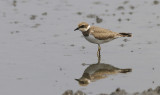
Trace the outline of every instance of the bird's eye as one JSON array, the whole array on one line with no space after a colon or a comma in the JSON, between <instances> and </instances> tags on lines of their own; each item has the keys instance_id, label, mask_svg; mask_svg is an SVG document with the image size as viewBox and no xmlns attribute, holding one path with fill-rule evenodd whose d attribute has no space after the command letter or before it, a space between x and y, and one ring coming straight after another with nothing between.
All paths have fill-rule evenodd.
<instances>
[{"instance_id":1,"label":"bird's eye","mask_svg":"<svg viewBox=\"0 0 160 95\"><path fill-rule=\"evenodd\" d=\"M86 26L82 25L81 28L84 28Z\"/></svg>"}]
</instances>

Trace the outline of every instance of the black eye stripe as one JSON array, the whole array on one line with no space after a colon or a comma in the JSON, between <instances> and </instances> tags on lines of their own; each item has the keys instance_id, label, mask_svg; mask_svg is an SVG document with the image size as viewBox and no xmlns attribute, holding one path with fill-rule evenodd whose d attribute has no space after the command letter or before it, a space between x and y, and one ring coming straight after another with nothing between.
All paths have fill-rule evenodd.
<instances>
[{"instance_id":1,"label":"black eye stripe","mask_svg":"<svg viewBox=\"0 0 160 95\"><path fill-rule=\"evenodd\" d=\"M80 25L80 28L84 28L85 26L86 25L82 25L81 27Z\"/></svg>"}]
</instances>

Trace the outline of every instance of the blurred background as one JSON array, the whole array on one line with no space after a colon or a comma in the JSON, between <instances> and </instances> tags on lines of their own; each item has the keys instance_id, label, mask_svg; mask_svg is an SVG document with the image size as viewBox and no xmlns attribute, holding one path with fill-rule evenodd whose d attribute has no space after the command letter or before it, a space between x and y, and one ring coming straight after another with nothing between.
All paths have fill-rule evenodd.
<instances>
[{"instance_id":1,"label":"blurred background","mask_svg":"<svg viewBox=\"0 0 160 95\"><path fill-rule=\"evenodd\" d=\"M150 88L154 88L159 85L160 81L159 73L160 71L159 59L160 53L160 37L159 39L160 31L160 0L0 0L0 95L60 95L65 91L69 89L75 91L80 90L84 91L88 95L93 95L101 93L110 93L119 87L126 90L131 93L144 90ZM80 78L87 67L81 64L93 64L97 63L97 45L87 42L83 37L81 31L74 31L78 24L83 21L89 23L89 24L109 29L116 32L125 32L134 34L132 38L120 38L108 43L101 45L102 49L101 62L106 64L110 64L120 68L132 68L132 72L125 74L117 74L101 80L92 83L84 87L79 85L79 83L73 79Z\"/></svg>"}]
</instances>

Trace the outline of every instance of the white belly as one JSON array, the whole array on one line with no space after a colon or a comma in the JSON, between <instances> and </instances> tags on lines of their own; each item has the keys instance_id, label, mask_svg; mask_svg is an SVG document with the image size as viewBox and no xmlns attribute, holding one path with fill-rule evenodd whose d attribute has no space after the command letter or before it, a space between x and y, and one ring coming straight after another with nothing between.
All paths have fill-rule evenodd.
<instances>
[{"instance_id":1,"label":"white belly","mask_svg":"<svg viewBox=\"0 0 160 95\"><path fill-rule=\"evenodd\" d=\"M114 39L109 38L111 39L101 40L99 40L94 37L93 35L88 35L90 36L86 36L85 39L90 42L93 43L98 44L102 44L110 41Z\"/></svg>"}]
</instances>

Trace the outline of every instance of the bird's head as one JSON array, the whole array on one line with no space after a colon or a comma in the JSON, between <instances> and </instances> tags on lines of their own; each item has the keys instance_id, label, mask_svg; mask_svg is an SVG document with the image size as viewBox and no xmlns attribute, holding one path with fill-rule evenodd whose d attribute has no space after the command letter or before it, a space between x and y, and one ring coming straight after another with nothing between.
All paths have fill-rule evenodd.
<instances>
[{"instance_id":1,"label":"bird's head","mask_svg":"<svg viewBox=\"0 0 160 95\"><path fill-rule=\"evenodd\" d=\"M81 79L76 79L74 80L78 81L79 85L84 86L86 86L92 81L86 78L79 78Z\"/></svg>"},{"instance_id":2,"label":"bird's head","mask_svg":"<svg viewBox=\"0 0 160 95\"><path fill-rule=\"evenodd\" d=\"M80 30L82 32L86 32L90 27L90 25L89 24L85 22L80 22L82 23L78 24L78 27L73 31Z\"/></svg>"}]
</instances>

